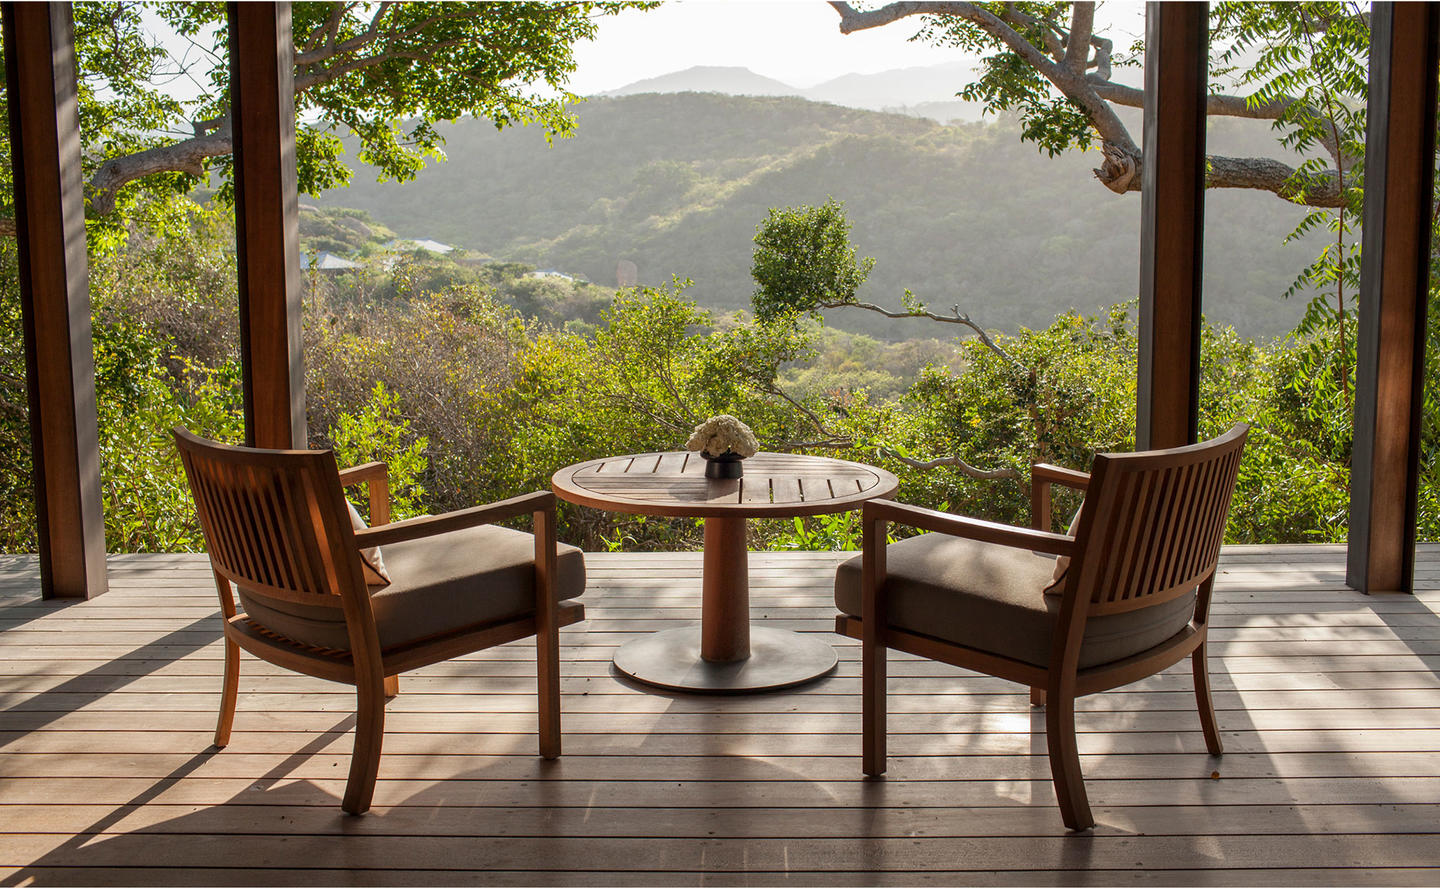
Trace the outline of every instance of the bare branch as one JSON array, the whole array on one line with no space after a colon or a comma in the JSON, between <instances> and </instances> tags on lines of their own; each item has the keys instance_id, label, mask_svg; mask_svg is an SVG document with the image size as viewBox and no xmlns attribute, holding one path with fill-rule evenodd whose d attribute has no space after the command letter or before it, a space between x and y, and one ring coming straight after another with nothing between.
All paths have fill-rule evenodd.
<instances>
[{"instance_id":1,"label":"bare branch","mask_svg":"<svg viewBox=\"0 0 1440 889\"><path fill-rule=\"evenodd\" d=\"M809 448L847 448L853 445L853 439L846 437L811 441L800 441L784 440L775 442L775 449L782 451L790 451Z\"/></svg>"},{"instance_id":2,"label":"bare branch","mask_svg":"<svg viewBox=\"0 0 1440 889\"><path fill-rule=\"evenodd\" d=\"M819 305L826 308L854 307L877 313L889 318L897 319L912 318L924 318L935 321L960 324L970 328L985 346L1016 367L1028 371L1025 365L997 344L982 327L972 320L968 314L960 312L958 305L954 306L951 315L942 315L926 310L892 310L876 304L853 301L846 302L824 302Z\"/></svg>"},{"instance_id":3,"label":"bare branch","mask_svg":"<svg viewBox=\"0 0 1440 889\"><path fill-rule=\"evenodd\" d=\"M879 448L879 454L916 469L929 470L944 466L954 467L968 477L980 480L1022 479L1021 471L1011 467L988 470L977 468L958 456L948 456L926 461L917 460L902 455L887 448Z\"/></svg>"},{"instance_id":4,"label":"bare branch","mask_svg":"<svg viewBox=\"0 0 1440 889\"><path fill-rule=\"evenodd\" d=\"M784 400L808 419L817 431L826 437L824 441L807 443L789 442L783 444L787 447L842 446L848 445L852 440L848 437L838 435L827 428L821 418L813 411L773 383L766 383L759 386L761 391Z\"/></svg>"}]
</instances>

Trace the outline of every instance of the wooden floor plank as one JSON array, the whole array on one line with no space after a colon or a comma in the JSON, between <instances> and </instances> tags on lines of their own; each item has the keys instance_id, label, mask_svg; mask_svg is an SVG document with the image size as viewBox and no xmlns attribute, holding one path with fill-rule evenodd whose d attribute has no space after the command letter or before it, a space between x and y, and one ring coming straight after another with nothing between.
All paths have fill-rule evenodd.
<instances>
[{"instance_id":1,"label":"wooden floor plank","mask_svg":"<svg viewBox=\"0 0 1440 889\"><path fill-rule=\"evenodd\" d=\"M353 691L245 659L233 742L222 752L210 748L220 672L219 617L207 562L193 554L111 556L111 591L91 602L40 602L33 556L0 556L0 883L51 885L1077 885L1428 885L1440 882L1440 545L1425 544L1417 555L1418 595L1366 597L1344 588L1344 547L1227 547L1222 556L1212 631L1212 684L1227 755L1205 754L1186 665L1078 704L1078 741L1098 824L1093 834L1067 835L1058 821L1045 753L1044 718L1017 686L905 655L890 658L890 768L882 781L859 775L858 646L832 634L834 571L849 553L752 553L752 619L825 637L841 659L834 676L787 693L714 698L650 693L616 676L609 662L616 646L655 630L698 620L700 554L588 554L587 621L561 634L565 756L550 764L535 756L534 646L525 640L408 674L390 708L375 812L357 820L337 811L353 737Z\"/></svg>"}]
</instances>

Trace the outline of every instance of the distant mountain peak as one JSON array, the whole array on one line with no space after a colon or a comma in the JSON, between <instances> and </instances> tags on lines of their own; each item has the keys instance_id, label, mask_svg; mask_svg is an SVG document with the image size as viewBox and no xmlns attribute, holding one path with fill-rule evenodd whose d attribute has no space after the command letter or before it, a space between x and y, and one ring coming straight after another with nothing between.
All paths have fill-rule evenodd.
<instances>
[{"instance_id":1,"label":"distant mountain peak","mask_svg":"<svg viewBox=\"0 0 1440 889\"><path fill-rule=\"evenodd\" d=\"M952 119L977 120L981 117L979 104L959 102L954 95L973 74L972 65L964 60L937 65L908 67L867 74L849 73L803 90L739 66L698 66L638 81L601 94L607 97L620 97L639 94L712 93L740 96L797 97L854 108L873 110L917 109L918 115L945 122Z\"/></svg>"},{"instance_id":2,"label":"distant mountain peak","mask_svg":"<svg viewBox=\"0 0 1440 889\"><path fill-rule=\"evenodd\" d=\"M780 96L795 96L801 93L797 88L738 66L695 66L684 70L641 80L601 94L605 96L623 96L644 93L709 92L733 95Z\"/></svg>"}]
</instances>

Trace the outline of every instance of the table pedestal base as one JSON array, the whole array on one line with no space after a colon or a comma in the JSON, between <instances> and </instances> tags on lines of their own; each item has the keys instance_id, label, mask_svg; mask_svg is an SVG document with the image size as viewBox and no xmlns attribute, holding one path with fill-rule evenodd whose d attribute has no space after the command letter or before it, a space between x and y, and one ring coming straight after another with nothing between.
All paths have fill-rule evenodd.
<instances>
[{"instance_id":1,"label":"table pedestal base","mask_svg":"<svg viewBox=\"0 0 1440 889\"><path fill-rule=\"evenodd\" d=\"M614 656L614 664L621 673L642 683L676 691L708 693L749 693L781 689L813 680L830 673L836 667L837 659L834 649L815 635L759 626L750 627L750 656L742 660L724 662L706 661L701 656L701 630L697 625L654 633L621 646Z\"/></svg>"}]
</instances>

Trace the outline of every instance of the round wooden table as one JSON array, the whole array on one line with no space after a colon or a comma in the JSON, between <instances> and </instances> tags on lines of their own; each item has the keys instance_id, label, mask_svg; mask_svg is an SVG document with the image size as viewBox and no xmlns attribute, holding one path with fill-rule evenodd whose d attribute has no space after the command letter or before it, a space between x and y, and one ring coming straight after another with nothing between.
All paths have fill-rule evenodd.
<instances>
[{"instance_id":1,"label":"round wooden table","mask_svg":"<svg viewBox=\"0 0 1440 889\"><path fill-rule=\"evenodd\" d=\"M613 659L618 670L636 680L668 689L701 692L755 692L789 687L828 674L837 663L833 648L813 635L750 625L745 521L749 518L803 516L847 511L870 499L891 497L899 486L896 477L885 470L857 463L827 458L761 452L744 461L743 478L717 480L704 477L705 460L694 452L666 452L610 457L565 467L551 478L556 496L570 502L620 513L704 518L703 592L701 625L658 632L621 646Z\"/></svg>"}]
</instances>

